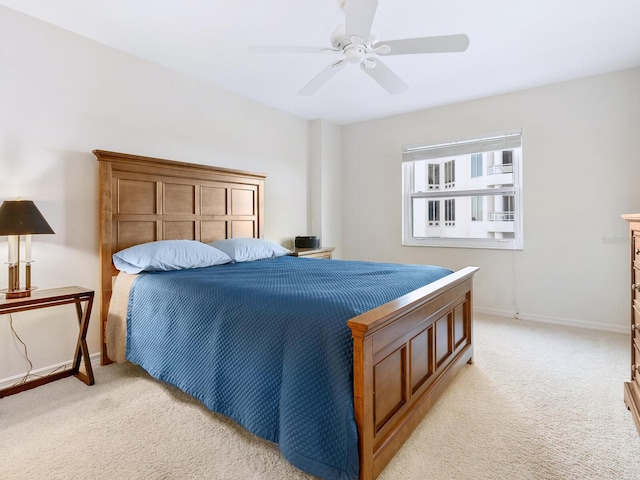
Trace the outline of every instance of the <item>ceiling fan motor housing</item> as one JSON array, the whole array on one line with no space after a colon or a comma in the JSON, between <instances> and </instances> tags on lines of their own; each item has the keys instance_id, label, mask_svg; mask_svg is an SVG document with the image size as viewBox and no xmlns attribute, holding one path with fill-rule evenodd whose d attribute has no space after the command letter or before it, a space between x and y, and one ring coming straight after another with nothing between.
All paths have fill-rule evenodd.
<instances>
[{"instance_id":1,"label":"ceiling fan motor housing","mask_svg":"<svg viewBox=\"0 0 640 480\"><path fill-rule=\"evenodd\" d=\"M360 44L360 45L355 44L351 44L344 48L345 60L350 63L357 63L361 62L364 57L366 50L364 46Z\"/></svg>"}]
</instances>

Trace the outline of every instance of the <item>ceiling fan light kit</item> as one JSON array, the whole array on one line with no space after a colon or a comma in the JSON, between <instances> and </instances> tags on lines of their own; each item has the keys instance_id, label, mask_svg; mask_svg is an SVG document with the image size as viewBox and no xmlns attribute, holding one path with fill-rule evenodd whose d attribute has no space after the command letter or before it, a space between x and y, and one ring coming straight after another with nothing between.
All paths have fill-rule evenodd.
<instances>
[{"instance_id":1,"label":"ceiling fan light kit","mask_svg":"<svg viewBox=\"0 0 640 480\"><path fill-rule=\"evenodd\" d=\"M266 53L319 53L342 54L344 58L330 64L300 90L297 94L303 96L312 95L331 79L346 63L359 64L362 70L390 94L394 95L404 92L408 88L407 84L388 68L377 56L437 53L453 53L466 51L469 45L468 35L461 34L392 40L388 41L379 41L371 31L378 4L378 0L338 0L345 16L345 24L335 29L331 36L331 44L333 48L317 47L272 47L254 48L252 51Z\"/></svg>"}]
</instances>

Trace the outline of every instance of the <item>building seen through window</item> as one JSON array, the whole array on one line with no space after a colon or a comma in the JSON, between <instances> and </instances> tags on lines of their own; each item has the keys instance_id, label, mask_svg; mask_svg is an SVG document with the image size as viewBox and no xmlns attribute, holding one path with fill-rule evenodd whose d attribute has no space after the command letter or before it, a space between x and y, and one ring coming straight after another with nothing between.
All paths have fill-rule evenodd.
<instances>
[{"instance_id":1,"label":"building seen through window","mask_svg":"<svg viewBox=\"0 0 640 480\"><path fill-rule=\"evenodd\" d=\"M422 245L500 248L522 248L522 198L521 194L522 172L521 168L522 160L521 133L436 145L403 148L403 245Z\"/></svg>"}]
</instances>

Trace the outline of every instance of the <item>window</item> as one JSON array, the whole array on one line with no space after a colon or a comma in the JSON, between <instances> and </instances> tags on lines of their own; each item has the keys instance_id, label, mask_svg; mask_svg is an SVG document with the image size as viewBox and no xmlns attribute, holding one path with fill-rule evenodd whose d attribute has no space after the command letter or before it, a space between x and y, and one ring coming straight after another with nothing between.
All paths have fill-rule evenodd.
<instances>
[{"instance_id":1,"label":"window","mask_svg":"<svg viewBox=\"0 0 640 480\"><path fill-rule=\"evenodd\" d=\"M445 209L445 226L455 226L455 199L444 199Z\"/></svg>"},{"instance_id":2,"label":"window","mask_svg":"<svg viewBox=\"0 0 640 480\"><path fill-rule=\"evenodd\" d=\"M471 221L483 221L483 197L477 196L473 196L475 197L471 197Z\"/></svg>"},{"instance_id":3,"label":"window","mask_svg":"<svg viewBox=\"0 0 640 480\"><path fill-rule=\"evenodd\" d=\"M429 190L440 189L440 164L428 164L428 186Z\"/></svg>"},{"instance_id":4,"label":"window","mask_svg":"<svg viewBox=\"0 0 640 480\"><path fill-rule=\"evenodd\" d=\"M429 226L438 226L440 221L440 201L429 201L428 204Z\"/></svg>"},{"instance_id":5,"label":"window","mask_svg":"<svg viewBox=\"0 0 640 480\"><path fill-rule=\"evenodd\" d=\"M483 156L482 152L477 154L471 154L471 177L474 178L483 176Z\"/></svg>"},{"instance_id":6,"label":"window","mask_svg":"<svg viewBox=\"0 0 640 480\"><path fill-rule=\"evenodd\" d=\"M474 247L479 248L521 249L523 245L522 182L522 158L521 131L502 135L431 145L403 147L403 245ZM444 172L441 180L444 187L440 188L440 171Z\"/></svg>"},{"instance_id":7,"label":"window","mask_svg":"<svg viewBox=\"0 0 640 480\"><path fill-rule=\"evenodd\" d=\"M445 189L454 188L455 186L455 160L444 162L445 179L444 181L445 185Z\"/></svg>"},{"instance_id":8,"label":"window","mask_svg":"<svg viewBox=\"0 0 640 480\"><path fill-rule=\"evenodd\" d=\"M510 213L511 215L511 219L510 217L511 222L513 220L513 216L514 208L515 198L512 194L508 196L503 196L503 211L506 213Z\"/></svg>"}]
</instances>

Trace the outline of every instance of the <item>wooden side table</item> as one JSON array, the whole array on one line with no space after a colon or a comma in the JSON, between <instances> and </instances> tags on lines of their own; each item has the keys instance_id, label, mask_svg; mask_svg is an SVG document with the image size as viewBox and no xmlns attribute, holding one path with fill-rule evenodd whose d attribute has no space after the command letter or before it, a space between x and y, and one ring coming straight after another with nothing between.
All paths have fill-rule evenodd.
<instances>
[{"instance_id":1,"label":"wooden side table","mask_svg":"<svg viewBox=\"0 0 640 480\"><path fill-rule=\"evenodd\" d=\"M75 304L79 328L78 336L72 368L9 387L0 390L0 398L27 390L59 379L74 375L89 386L95 383L86 340L95 291L76 286L67 287L41 290L34 290L29 297L10 299L0 299L0 315L11 314L24 311L68 304ZM81 359L84 364L84 372L80 370Z\"/></svg>"},{"instance_id":2,"label":"wooden side table","mask_svg":"<svg viewBox=\"0 0 640 480\"><path fill-rule=\"evenodd\" d=\"M292 255L298 257L317 258L328 259L332 259L333 252L335 249L335 247L320 247L318 248L297 248L293 250Z\"/></svg>"}]
</instances>

